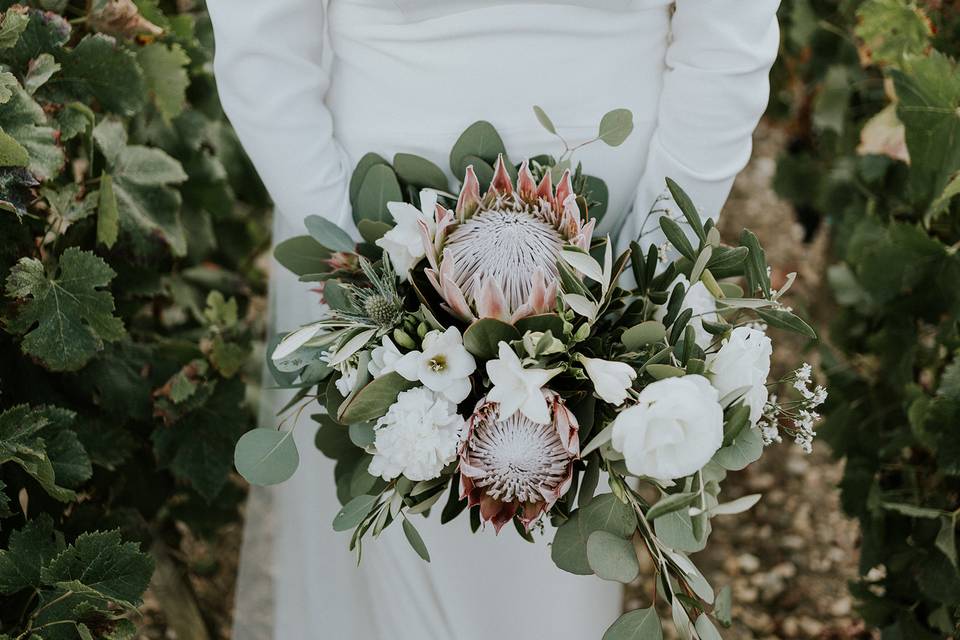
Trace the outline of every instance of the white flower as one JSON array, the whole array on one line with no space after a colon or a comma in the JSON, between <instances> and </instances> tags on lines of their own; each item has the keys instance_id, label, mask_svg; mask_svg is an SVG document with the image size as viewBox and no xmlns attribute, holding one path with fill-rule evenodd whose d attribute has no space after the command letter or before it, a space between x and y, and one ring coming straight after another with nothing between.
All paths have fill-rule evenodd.
<instances>
[{"instance_id":1,"label":"white flower","mask_svg":"<svg viewBox=\"0 0 960 640\"><path fill-rule=\"evenodd\" d=\"M549 424L550 414L547 402L541 388L561 370L559 369L546 370L540 369L525 369L520 359L505 341L500 341L498 347L498 359L488 361L485 367L493 387L486 399L500 404L499 411L501 416L510 416L518 410L530 420L538 424Z\"/></svg>"},{"instance_id":2,"label":"white flower","mask_svg":"<svg viewBox=\"0 0 960 640\"><path fill-rule=\"evenodd\" d=\"M375 347L372 351L370 361L368 364L368 371L375 379L394 371L396 362L400 359L402 355L398 348L388 336L382 337L382 346Z\"/></svg>"},{"instance_id":3,"label":"white flower","mask_svg":"<svg viewBox=\"0 0 960 640\"><path fill-rule=\"evenodd\" d=\"M614 421L611 444L613 449L623 454L627 467L631 473L663 480L672 480L692 474L707 464L723 443L723 410L719 403L719 392L701 375L688 375L653 382L640 393L638 404L620 412Z\"/></svg>"},{"instance_id":4,"label":"white flower","mask_svg":"<svg viewBox=\"0 0 960 640\"><path fill-rule=\"evenodd\" d=\"M345 362L337 367L341 373L341 377L335 381L335 386L342 396L347 397L352 391L357 382L359 370L355 363L351 362Z\"/></svg>"},{"instance_id":5,"label":"white flower","mask_svg":"<svg viewBox=\"0 0 960 640\"><path fill-rule=\"evenodd\" d=\"M377 422L374 428L374 456L369 465L369 473L389 481L401 474L413 481L429 480L438 477L446 465L455 460L466 431L464 419L457 414L455 405L426 388L419 387L399 394L397 400Z\"/></svg>"},{"instance_id":6,"label":"white flower","mask_svg":"<svg viewBox=\"0 0 960 640\"><path fill-rule=\"evenodd\" d=\"M396 225L374 243L386 251L402 282L408 280L409 271L417 261L425 256L425 251L418 221L424 221L432 232L436 226L435 220L437 197L436 192L429 190L420 191L421 210L406 202L387 202L388 209Z\"/></svg>"},{"instance_id":7,"label":"white flower","mask_svg":"<svg viewBox=\"0 0 960 640\"><path fill-rule=\"evenodd\" d=\"M747 327L737 327L731 333L729 339L725 340L719 352L708 356L706 364L708 376L722 398L732 394L740 397L750 408L750 423L756 425L761 417L768 398L766 383L770 373L770 362L772 354L772 342L762 331ZM734 396L725 400L735 400Z\"/></svg>"},{"instance_id":8,"label":"white flower","mask_svg":"<svg viewBox=\"0 0 960 640\"><path fill-rule=\"evenodd\" d=\"M593 383L596 393L603 401L616 406L622 405L628 395L628 390L637 376L636 370L631 366L625 363L605 360L596 358L590 358L580 355L579 360L583 364L588 376Z\"/></svg>"},{"instance_id":9,"label":"white flower","mask_svg":"<svg viewBox=\"0 0 960 640\"><path fill-rule=\"evenodd\" d=\"M714 338L703 326L702 320L717 322L716 300L703 283L699 281L691 287L685 275L681 274L676 277L671 286L671 290L678 283L682 283L686 290L681 310L692 309L693 315L690 324L695 329L695 342L704 350L710 346ZM667 314L667 305L657 307L654 313L653 319L662 322Z\"/></svg>"},{"instance_id":10,"label":"white flower","mask_svg":"<svg viewBox=\"0 0 960 640\"><path fill-rule=\"evenodd\" d=\"M459 329L450 326L444 333L437 330L427 333L423 340L423 351L413 351L404 355L395 362L394 370L409 381L419 381L432 390L440 393L448 400L455 403L462 402L469 394L471 387L469 376L477 369L475 359L464 347Z\"/></svg>"}]
</instances>

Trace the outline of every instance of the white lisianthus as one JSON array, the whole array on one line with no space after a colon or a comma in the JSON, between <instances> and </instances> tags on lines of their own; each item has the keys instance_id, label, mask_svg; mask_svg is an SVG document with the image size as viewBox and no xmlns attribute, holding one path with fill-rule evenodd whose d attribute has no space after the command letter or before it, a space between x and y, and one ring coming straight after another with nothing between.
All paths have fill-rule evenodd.
<instances>
[{"instance_id":1,"label":"white lisianthus","mask_svg":"<svg viewBox=\"0 0 960 640\"><path fill-rule=\"evenodd\" d=\"M466 433L465 420L457 414L455 405L429 389L419 387L399 394L397 400L377 422L374 428L374 455L368 467L369 473L389 481L401 475L413 481L429 480L438 477L446 465L455 460L461 443Z\"/></svg>"},{"instance_id":2,"label":"white lisianthus","mask_svg":"<svg viewBox=\"0 0 960 640\"><path fill-rule=\"evenodd\" d=\"M375 347L371 353L371 358L368 364L368 371L375 379L394 371L395 364L403 356L398 348L388 336L382 337L382 346Z\"/></svg>"},{"instance_id":3,"label":"white lisianthus","mask_svg":"<svg viewBox=\"0 0 960 640\"><path fill-rule=\"evenodd\" d=\"M636 370L630 364L588 357L580 355L579 360L583 365L589 378L592 382L596 393L603 401L616 406L621 405L626 399L628 395L628 390L637 376Z\"/></svg>"},{"instance_id":4,"label":"white lisianthus","mask_svg":"<svg viewBox=\"0 0 960 640\"><path fill-rule=\"evenodd\" d=\"M699 281L691 287L686 276L679 274L670 286L671 291L678 282L684 285L686 292L682 306L682 310L691 309L694 314L689 324L694 327L697 345L704 349L710 346L714 338L703 326L702 320L717 322L717 309L716 300L703 283ZM662 323L667 313L667 305L661 305L655 310L653 319Z\"/></svg>"},{"instance_id":5,"label":"white lisianthus","mask_svg":"<svg viewBox=\"0 0 960 640\"><path fill-rule=\"evenodd\" d=\"M423 351L413 351L403 355L394 363L394 370L408 380L421 382L431 390L439 393L448 400L455 403L462 402L469 394L471 387L469 376L477 369L475 359L464 347L460 331L454 326L443 332L436 330L427 333L423 340Z\"/></svg>"},{"instance_id":6,"label":"white lisianthus","mask_svg":"<svg viewBox=\"0 0 960 640\"><path fill-rule=\"evenodd\" d=\"M756 425L762 416L768 397L767 381L769 376L773 349L771 340L760 330L749 327L736 327L717 353L708 355L706 362L707 375L720 394L721 399L732 402L738 395L750 408L750 423Z\"/></svg>"},{"instance_id":7,"label":"white lisianthus","mask_svg":"<svg viewBox=\"0 0 960 640\"><path fill-rule=\"evenodd\" d=\"M542 390L543 386L562 370L525 369L522 362L507 342L500 341L498 347L498 358L487 362L486 368L492 387L487 397L489 401L499 403L499 415L504 418L511 416L518 410L531 421L540 424L549 424L551 420L550 411Z\"/></svg>"},{"instance_id":8,"label":"white lisianthus","mask_svg":"<svg viewBox=\"0 0 960 640\"><path fill-rule=\"evenodd\" d=\"M341 373L341 377L334 382L337 389L343 397L347 397L351 393L357 382L359 371L355 363L347 361L336 367Z\"/></svg>"},{"instance_id":9,"label":"white lisianthus","mask_svg":"<svg viewBox=\"0 0 960 640\"><path fill-rule=\"evenodd\" d=\"M638 404L619 413L613 423L611 446L623 455L628 470L634 474L664 480L672 480L688 476L705 466L721 446L723 439L723 410L719 402L719 393L705 377L697 374L658 380L647 386L639 395Z\"/></svg>"},{"instance_id":10,"label":"white lisianthus","mask_svg":"<svg viewBox=\"0 0 960 640\"><path fill-rule=\"evenodd\" d=\"M388 209L396 225L374 243L386 251L401 281L407 281L409 271L417 261L426 256L419 224L423 220L432 233L436 227L436 213L437 195L435 191L425 189L420 192L421 210L406 202L387 202Z\"/></svg>"}]
</instances>

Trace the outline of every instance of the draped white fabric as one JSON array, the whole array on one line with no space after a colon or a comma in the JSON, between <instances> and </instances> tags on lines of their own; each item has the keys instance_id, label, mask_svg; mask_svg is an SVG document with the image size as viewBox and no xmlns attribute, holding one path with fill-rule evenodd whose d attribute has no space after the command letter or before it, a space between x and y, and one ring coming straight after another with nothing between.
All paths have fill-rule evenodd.
<instances>
[{"instance_id":1,"label":"draped white fabric","mask_svg":"<svg viewBox=\"0 0 960 640\"><path fill-rule=\"evenodd\" d=\"M671 176L687 189L704 216L716 217L751 149L751 135L768 99L768 72L777 50L776 0L207 0L216 34L216 75L224 106L276 203L275 240L301 233L304 216L318 213L352 229L347 193L349 175L358 158L370 150L388 157L399 151L421 154L446 169L449 150L459 133L478 118L491 121L501 133L512 158L563 149L535 120L531 105L542 105L567 139L576 142L594 136L600 117L611 108L628 107L635 115L635 133L619 148L593 144L577 153L586 171L604 178L610 189L610 207L599 232L619 235L619 244L642 235L643 244L659 241L656 220L645 215L664 188L664 176ZM273 490L255 489L251 495L238 594L235 636L238 640L283 639L455 640L551 638L555 640L598 638L620 612L619 586L561 572L552 565L545 535L533 547L507 529L498 537L490 529L471 536L465 516L441 529L438 516L417 523L434 559L426 565L408 547L398 527L366 545L359 569L347 549L349 535L333 533L329 525L337 509L331 463L314 450L309 420L297 427L302 466L291 481ZM278 330L290 329L317 316L314 295L278 267L271 278L271 320ZM283 393L265 393L261 421L270 426Z\"/></svg>"}]
</instances>

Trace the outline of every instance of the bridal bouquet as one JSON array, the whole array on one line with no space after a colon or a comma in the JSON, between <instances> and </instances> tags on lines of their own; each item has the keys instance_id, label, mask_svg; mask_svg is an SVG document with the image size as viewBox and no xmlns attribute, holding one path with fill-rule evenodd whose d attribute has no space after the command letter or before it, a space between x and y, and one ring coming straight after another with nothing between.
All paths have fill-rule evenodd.
<instances>
[{"instance_id":1,"label":"bridal bouquet","mask_svg":"<svg viewBox=\"0 0 960 640\"><path fill-rule=\"evenodd\" d=\"M758 494L724 503L720 486L728 471L744 469L785 432L808 449L825 391L812 385L807 364L782 381L769 380L772 343L764 327L779 327L815 337L810 327L780 302L793 277L779 290L772 288L763 250L752 233L744 230L737 246L725 246L712 220L703 221L678 184L667 182L680 216L657 210L650 212L680 258L668 261L668 246L631 249L617 256L609 238L593 237L607 195L603 182L571 166L569 145L559 159L539 155L516 165L508 160L500 137L489 123L477 122L460 137L451 154L451 169L463 182L458 194L450 193L445 173L425 159L398 153L392 164L371 153L361 160L349 185L360 242L321 216L306 218L308 234L277 245L277 260L315 285L327 308L322 319L288 333L270 346L270 365L279 384L297 389L279 429L254 429L237 444L236 466L252 483L269 484L287 479L298 462L289 424L312 402L318 402L316 446L336 461L335 482L343 507L333 520L335 530L352 531L350 546L360 554L363 540L398 521L416 553L430 560L414 518L436 509L445 524L467 510L474 532L487 524L498 533L509 524L525 539L553 526L552 558L562 570L628 583L640 576L639 554L649 554L657 571L652 590L666 601L682 638L718 638L713 621L729 625L730 590L715 592L687 555L705 548L713 517L743 512L758 501ZM624 614L607 632L606 638L660 638L660 621L653 607ZM631 132L632 114L618 109L603 118L597 139L616 146ZM537 108L538 119L554 133L549 117Z\"/></svg>"}]
</instances>

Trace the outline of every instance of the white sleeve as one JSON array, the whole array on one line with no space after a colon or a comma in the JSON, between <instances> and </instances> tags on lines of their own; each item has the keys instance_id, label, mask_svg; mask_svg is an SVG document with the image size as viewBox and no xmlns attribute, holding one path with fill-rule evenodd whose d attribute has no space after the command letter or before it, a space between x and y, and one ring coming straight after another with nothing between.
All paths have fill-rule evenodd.
<instances>
[{"instance_id":1,"label":"white sleeve","mask_svg":"<svg viewBox=\"0 0 960 640\"><path fill-rule=\"evenodd\" d=\"M620 235L621 247L639 237L641 246L662 242L663 235L649 230L659 228L658 215L647 216L658 197L666 192L665 177L673 179L689 194L704 220L709 217L716 220L737 175L749 160L752 148L752 134L767 105L769 96L769 72L779 48L779 30L776 16L779 0L677 0L671 28L671 41L666 54L666 65L657 123L632 211Z\"/></svg>"},{"instance_id":2,"label":"white sleeve","mask_svg":"<svg viewBox=\"0 0 960 640\"><path fill-rule=\"evenodd\" d=\"M330 83L330 64L332 59L325 21L328 0L206 0L215 33L215 71L221 102L243 145L277 206L277 216L282 216L284 234L303 233L302 218L312 214L323 215L352 231L348 193L349 168L345 154L334 138L332 117L323 100Z\"/></svg>"}]
</instances>

